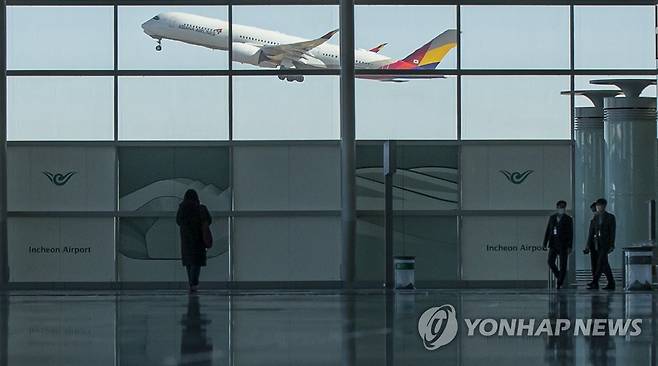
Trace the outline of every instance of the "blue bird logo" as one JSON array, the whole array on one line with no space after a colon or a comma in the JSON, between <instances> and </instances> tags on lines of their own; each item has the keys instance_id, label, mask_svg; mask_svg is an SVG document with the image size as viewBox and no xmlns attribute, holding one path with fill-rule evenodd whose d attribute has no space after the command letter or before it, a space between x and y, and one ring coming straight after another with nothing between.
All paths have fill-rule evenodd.
<instances>
[{"instance_id":1,"label":"blue bird logo","mask_svg":"<svg viewBox=\"0 0 658 366\"><path fill-rule=\"evenodd\" d=\"M70 179L71 177L77 173L78 172L72 171L65 174L57 173L53 174L53 173L46 171L41 172L47 177L49 178L49 179L54 185L61 186L65 185Z\"/></svg>"},{"instance_id":2,"label":"blue bird logo","mask_svg":"<svg viewBox=\"0 0 658 366\"><path fill-rule=\"evenodd\" d=\"M534 171L535 170L527 170L523 172L510 172L506 170L500 170L501 173L512 183L518 185L524 182Z\"/></svg>"}]
</instances>

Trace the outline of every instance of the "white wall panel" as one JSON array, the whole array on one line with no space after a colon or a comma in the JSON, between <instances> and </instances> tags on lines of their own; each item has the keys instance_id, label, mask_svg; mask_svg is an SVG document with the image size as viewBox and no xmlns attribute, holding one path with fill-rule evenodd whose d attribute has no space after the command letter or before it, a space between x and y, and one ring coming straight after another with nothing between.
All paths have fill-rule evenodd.
<instances>
[{"instance_id":1,"label":"white wall panel","mask_svg":"<svg viewBox=\"0 0 658 366\"><path fill-rule=\"evenodd\" d=\"M235 220L235 240L233 245L234 273L236 281L336 281L340 279L340 217L242 217Z\"/></svg>"},{"instance_id":2,"label":"white wall panel","mask_svg":"<svg viewBox=\"0 0 658 366\"><path fill-rule=\"evenodd\" d=\"M235 208L240 210L340 210L340 188L339 151L338 146L250 146L248 147L236 147L234 151L234 164Z\"/></svg>"},{"instance_id":3,"label":"white wall panel","mask_svg":"<svg viewBox=\"0 0 658 366\"><path fill-rule=\"evenodd\" d=\"M13 211L110 211L114 209L115 192L114 185L114 147L10 147L8 151L7 163L8 191L8 210Z\"/></svg>"},{"instance_id":4,"label":"white wall panel","mask_svg":"<svg viewBox=\"0 0 658 366\"><path fill-rule=\"evenodd\" d=\"M8 226L10 282L113 282L115 278L114 255L114 220L110 218L9 218Z\"/></svg>"},{"instance_id":5,"label":"white wall panel","mask_svg":"<svg viewBox=\"0 0 658 366\"><path fill-rule=\"evenodd\" d=\"M566 145L554 145L538 146L509 144L509 145L463 146L461 155L463 208L470 210L539 209L553 209L557 201L561 199L568 201L568 207L572 207L570 178L571 170L570 147Z\"/></svg>"},{"instance_id":6,"label":"white wall panel","mask_svg":"<svg viewBox=\"0 0 658 366\"><path fill-rule=\"evenodd\" d=\"M462 246L462 262L463 280L483 281L488 280L527 281L548 279L547 251L541 250L545 227L548 217L490 217L463 217Z\"/></svg>"}]
</instances>

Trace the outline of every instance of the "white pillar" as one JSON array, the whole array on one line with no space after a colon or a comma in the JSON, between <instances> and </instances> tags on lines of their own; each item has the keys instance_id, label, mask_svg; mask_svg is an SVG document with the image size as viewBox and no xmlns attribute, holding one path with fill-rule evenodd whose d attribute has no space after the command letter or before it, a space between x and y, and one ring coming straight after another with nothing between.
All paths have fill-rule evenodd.
<instances>
[{"instance_id":1,"label":"white pillar","mask_svg":"<svg viewBox=\"0 0 658 366\"><path fill-rule=\"evenodd\" d=\"M574 135L575 143L574 155L575 173L574 180L575 184L574 221L574 250L579 251L584 248L587 239L589 223L592 216L590 206L593 201L604 196L605 189L604 160L605 149L604 132L604 111L603 106L604 98L613 97L622 92L617 90L575 90L574 94L584 96L592 102L593 107L575 107ZM591 270L591 265L589 256L576 255L576 270ZM567 95L571 93L567 91L562 95Z\"/></svg>"},{"instance_id":2,"label":"white pillar","mask_svg":"<svg viewBox=\"0 0 658 366\"><path fill-rule=\"evenodd\" d=\"M618 80L600 80L592 81L593 84L610 84L618 86L624 92L625 98L606 98L604 102L605 176L605 186L608 203L608 210L617 217L616 251L610 258L610 265L615 269L621 269L623 265L622 247L648 240L647 201L655 199L656 143L656 99L638 97L647 86L657 83L655 79L636 79Z\"/></svg>"}]
</instances>

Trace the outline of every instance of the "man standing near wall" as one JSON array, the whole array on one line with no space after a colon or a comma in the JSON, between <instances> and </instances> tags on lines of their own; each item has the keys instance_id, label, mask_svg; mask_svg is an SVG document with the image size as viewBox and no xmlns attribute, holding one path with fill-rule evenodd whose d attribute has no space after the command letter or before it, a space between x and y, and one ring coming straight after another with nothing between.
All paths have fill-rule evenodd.
<instances>
[{"instance_id":1,"label":"man standing near wall","mask_svg":"<svg viewBox=\"0 0 658 366\"><path fill-rule=\"evenodd\" d=\"M601 198L596 201L596 216L593 222L593 226L590 230L588 238L588 247L592 250L596 250L598 254L596 264L596 269L592 283L588 284L587 289L599 289L598 283L602 274L605 274L609 284L603 289L610 290L615 290L615 283L611 269L608 260L608 254L614 250L616 227L616 220L614 215L606 212L607 201Z\"/></svg>"},{"instance_id":2,"label":"man standing near wall","mask_svg":"<svg viewBox=\"0 0 658 366\"><path fill-rule=\"evenodd\" d=\"M556 203L557 212L550 217L548 223L545 234L543 246L546 250L547 246L549 251L548 258L548 265L554 275L557 279L557 288L562 288L566 275L568 257L572 249L573 237L573 221L571 217L565 213L567 204L565 200L561 200ZM555 262L559 255L559 271Z\"/></svg>"}]
</instances>

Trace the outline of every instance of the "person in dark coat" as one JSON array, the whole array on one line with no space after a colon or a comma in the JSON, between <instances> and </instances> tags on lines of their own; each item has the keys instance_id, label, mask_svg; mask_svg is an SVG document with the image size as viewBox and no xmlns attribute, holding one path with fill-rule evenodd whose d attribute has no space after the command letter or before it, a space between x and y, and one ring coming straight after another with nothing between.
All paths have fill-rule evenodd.
<instances>
[{"instance_id":1,"label":"person in dark coat","mask_svg":"<svg viewBox=\"0 0 658 366\"><path fill-rule=\"evenodd\" d=\"M194 292L198 289L200 272L201 267L206 265L207 258L206 253L206 248L202 236L202 224L210 225L212 221L211 217L206 206L200 204L199 198L197 192L192 189L188 189L185 194L184 199L180 204L177 213L176 221L180 228L181 256L183 265L187 270L190 292Z\"/></svg>"},{"instance_id":2,"label":"person in dark coat","mask_svg":"<svg viewBox=\"0 0 658 366\"><path fill-rule=\"evenodd\" d=\"M556 203L557 212L550 216L547 226L543 243L543 247L549 249L548 262L549 267L557 279L557 288L562 288L566 275L568 257L572 249L573 237L573 221L571 217L565 213L567 203L561 200ZM559 259L560 268L558 269L555 262L559 255Z\"/></svg>"},{"instance_id":3,"label":"person in dark coat","mask_svg":"<svg viewBox=\"0 0 658 366\"><path fill-rule=\"evenodd\" d=\"M596 207L597 213L590 226L587 244L589 249L597 251L596 269L593 280L587 287L589 289L599 289L598 283L602 274L605 274L609 284L603 289L610 290L615 290L615 282L608 260L608 254L612 252L615 248L616 220L614 215L606 212L607 201L601 198L596 201Z\"/></svg>"},{"instance_id":4,"label":"person in dark coat","mask_svg":"<svg viewBox=\"0 0 658 366\"><path fill-rule=\"evenodd\" d=\"M584 254L589 254L590 256L591 271L592 279L593 280L595 275L598 259L598 251L594 248L590 248L587 242L583 251ZM595 225L595 220L597 216L596 203L597 202L593 202L590 206L591 212L592 210L593 216L590 222L588 232L588 239L590 236L593 229L594 231L593 225Z\"/></svg>"}]
</instances>

